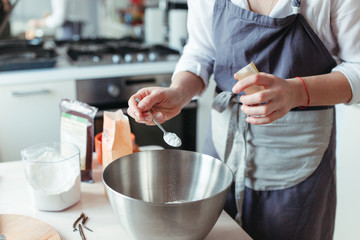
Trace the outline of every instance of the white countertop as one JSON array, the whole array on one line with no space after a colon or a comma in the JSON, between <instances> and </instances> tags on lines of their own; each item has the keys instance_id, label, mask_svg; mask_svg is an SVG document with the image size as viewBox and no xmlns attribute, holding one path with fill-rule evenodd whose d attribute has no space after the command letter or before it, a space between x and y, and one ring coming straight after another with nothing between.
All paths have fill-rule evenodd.
<instances>
[{"instance_id":1,"label":"white countertop","mask_svg":"<svg viewBox=\"0 0 360 240\"><path fill-rule=\"evenodd\" d=\"M60 235L62 240L81 239L78 232L72 232L72 223L80 216L83 211L89 218L86 225L94 231L92 232L85 230L86 240L97 239L104 239L108 240L117 239L129 239L128 235L122 229L104 193L104 187L101 178L101 167L94 159L93 164L93 173L95 184L81 183L81 188L82 196L80 202L69 208L60 212L45 212L37 210L31 205L27 190L24 169L21 161L7 162L0 163L0 214L17 214L29 216L50 224ZM208 240L252 240L244 231L227 213L223 211L219 219L209 234L205 239Z\"/></svg>"},{"instance_id":2,"label":"white countertop","mask_svg":"<svg viewBox=\"0 0 360 240\"><path fill-rule=\"evenodd\" d=\"M176 61L163 61L159 62L135 63L127 64L99 65L78 67L74 66L69 66L49 68L42 69L26 70L10 71L0 72L0 86L29 83L58 81L71 80L76 80L111 77L136 76L158 74L171 74L174 70L176 65Z\"/></svg>"}]
</instances>

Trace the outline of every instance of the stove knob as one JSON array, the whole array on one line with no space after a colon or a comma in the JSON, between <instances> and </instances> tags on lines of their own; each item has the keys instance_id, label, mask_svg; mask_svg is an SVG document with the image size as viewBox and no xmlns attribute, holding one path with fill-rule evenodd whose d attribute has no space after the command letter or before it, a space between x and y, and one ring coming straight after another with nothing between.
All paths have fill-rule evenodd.
<instances>
[{"instance_id":1,"label":"stove knob","mask_svg":"<svg viewBox=\"0 0 360 240\"><path fill-rule=\"evenodd\" d=\"M151 52L150 51L148 58L149 56L149 60L152 62L155 62L157 59L157 55L155 53Z\"/></svg>"},{"instance_id":2,"label":"stove knob","mask_svg":"<svg viewBox=\"0 0 360 240\"><path fill-rule=\"evenodd\" d=\"M117 86L113 84L110 84L107 89L108 94L111 96L115 98L119 96L120 94L120 88Z\"/></svg>"},{"instance_id":3,"label":"stove knob","mask_svg":"<svg viewBox=\"0 0 360 240\"><path fill-rule=\"evenodd\" d=\"M144 54L142 53L138 53L136 57L137 57L137 62L144 62L145 58Z\"/></svg>"},{"instance_id":4,"label":"stove knob","mask_svg":"<svg viewBox=\"0 0 360 240\"><path fill-rule=\"evenodd\" d=\"M92 60L94 61L92 62L98 63L100 61L100 57L98 56L93 56Z\"/></svg>"},{"instance_id":5,"label":"stove knob","mask_svg":"<svg viewBox=\"0 0 360 240\"><path fill-rule=\"evenodd\" d=\"M130 54L125 54L124 59L126 63L131 63L132 61L132 55Z\"/></svg>"},{"instance_id":6,"label":"stove knob","mask_svg":"<svg viewBox=\"0 0 360 240\"><path fill-rule=\"evenodd\" d=\"M120 62L121 58L119 55L113 55L112 57L112 61L114 64L118 64Z\"/></svg>"}]
</instances>

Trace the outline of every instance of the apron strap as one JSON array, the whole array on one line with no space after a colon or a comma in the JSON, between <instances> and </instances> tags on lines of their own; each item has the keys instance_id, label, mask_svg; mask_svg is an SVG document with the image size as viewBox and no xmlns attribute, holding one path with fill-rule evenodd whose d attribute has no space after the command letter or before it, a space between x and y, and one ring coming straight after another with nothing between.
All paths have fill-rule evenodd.
<instances>
[{"instance_id":1,"label":"apron strap","mask_svg":"<svg viewBox=\"0 0 360 240\"><path fill-rule=\"evenodd\" d=\"M237 206L238 212L235 219L241 226L242 205L244 200L245 186L245 179L246 159L247 145L246 138L248 127L248 123L245 121L246 115L242 112L240 110L241 103L237 95L229 91L223 91L216 96L212 105L212 108L220 113L224 112L230 105L231 109L231 112L226 140L224 157L223 161L227 163L232 150L235 136L236 133L239 132L242 139L243 144L242 149L241 156L236 165L237 171L236 169L235 186L235 197L237 200Z\"/></svg>"},{"instance_id":2,"label":"apron strap","mask_svg":"<svg viewBox=\"0 0 360 240\"><path fill-rule=\"evenodd\" d=\"M234 140L234 137L238 127L238 118L239 108L241 104L241 102L237 99L236 94L233 93L228 91L223 91L216 96L212 105L212 108L220 113L221 113L228 108L230 101L233 103L231 109L231 117L229 123L227 137L226 141L226 145L224 157L224 162L227 163L228 158L231 152Z\"/></svg>"}]
</instances>

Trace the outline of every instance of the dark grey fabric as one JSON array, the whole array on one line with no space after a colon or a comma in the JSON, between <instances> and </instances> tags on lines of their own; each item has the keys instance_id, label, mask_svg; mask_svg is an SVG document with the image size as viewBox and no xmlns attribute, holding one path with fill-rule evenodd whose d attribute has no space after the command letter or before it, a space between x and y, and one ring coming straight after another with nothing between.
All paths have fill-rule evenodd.
<instances>
[{"instance_id":1,"label":"dark grey fabric","mask_svg":"<svg viewBox=\"0 0 360 240\"><path fill-rule=\"evenodd\" d=\"M257 191L247 188L245 190L245 197L243 207L243 227L252 238L256 240L280 240L284 239L293 240L329 240L333 239L336 199L336 179L335 174L336 170L335 161L335 128L334 126L332 137L328 148L321 163L317 169L308 179L293 187L284 190L264 191Z\"/></svg>"},{"instance_id":2,"label":"dark grey fabric","mask_svg":"<svg viewBox=\"0 0 360 240\"><path fill-rule=\"evenodd\" d=\"M301 0L292 0L292 6L296 7L300 7L301 3Z\"/></svg>"},{"instance_id":3,"label":"dark grey fabric","mask_svg":"<svg viewBox=\"0 0 360 240\"><path fill-rule=\"evenodd\" d=\"M215 46L215 55L214 74L217 87L224 91L230 91L236 82L232 75L238 70L253 61L260 71L270 73L283 78L289 78L297 76L304 76L328 73L336 66L336 62L301 14L291 15L284 18L273 18L245 10L228 1L222 0L216 0L213 18L213 39ZM336 202L335 171L335 127L334 125L331 141L320 165L310 177L296 186L281 190L269 191L255 191L246 187L242 216L243 228L256 240L271 239L283 240L287 239L328 240L332 239L334 225ZM234 209L234 207L227 204L226 209ZM234 202L232 197L228 197L229 202ZM234 217L233 211L229 213Z\"/></svg>"},{"instance_id":4,"label":"dark grey fabric","mask_svg":"<svg viewBox=\"0 0 360 240\"><path fill-rule=\"evenodd\" d=\"M82 22L65 21L65 22L62 26L62 33L60 37L59 35L59 40L77 40L82 37L82 32L84 25L84 23Z\"/></svg>"},{"instance_id":5,"label":"dark grey fabric","mask_svg":"<svg viewBox=\"0 0 360 240\"><path fill-rule=\"evenodd\" d=\"M289 78L297 76L306 76L320 74L330 72L337 64L321 41L316 35L301 14L295 15L291 15L285 18L273 18L255 13L241 8L228 1L221 0L216 3L214 8L213 25L214 40L215 46L215 55L214 74L217 85L222 91L231 91L232 87L236 82L232 74L253 61L260 71L270 73L282 78ZM323 53L319 55L319 50Z\"/></svg>"}]
</instances>

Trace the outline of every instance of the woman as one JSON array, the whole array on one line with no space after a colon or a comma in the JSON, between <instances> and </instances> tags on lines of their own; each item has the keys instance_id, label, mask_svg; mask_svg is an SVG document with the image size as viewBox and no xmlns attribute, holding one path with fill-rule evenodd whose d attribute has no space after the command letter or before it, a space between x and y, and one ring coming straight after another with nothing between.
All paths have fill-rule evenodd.
<instances>
[{"instance_id":1,"label":"woman","mask_svg":"<svg viewBox=\"0 0 360 240\"><path fill-rule=\"evenodd\" d=\"M175 116L193 97L201 94L207 86L209 77L214 72L217 94L214 100L212 114L212 144L207 144L206 153L216 154L232 168L235 174L234 197L236 219L253 239L332 239L334 227L336 200L335 173L335 104L344 103L351 104L360 102L360 47L359 43L360 17L357 13L360 9L360 3L356 0L337 1L297 0L272 0L268 1L254 0L188 0L189 10L188 24L189 41L175 71L172 84L169 88L143 88L130 98L128 112L136 121L152 125L151 116L145 111L152 110L160 123ZM233 77L234 73L252 61L262 73L238 81ZM264 86L265 90L244 96L244 89L254 85ZM134 98L142 99L138 106Z\"/></svg>"},{"instance_id":2,"label":"woman","mask_svg":"<svg viewBox=\"0 0 360 240\"><path fill-rule=\"evenodd\" d=\"M46 13L43 18L39 19L32 19L28 21L29 29L26 34L27 38L31 38L35 37L35 28L44 28L52 29L56 30L56 38L59 40L71 40L80 38L82 35L84 24L88 21L89 17L88 8L87 6L88 2L84 0L51 0L51 13Z\"/></svg>"}]
</instances>

